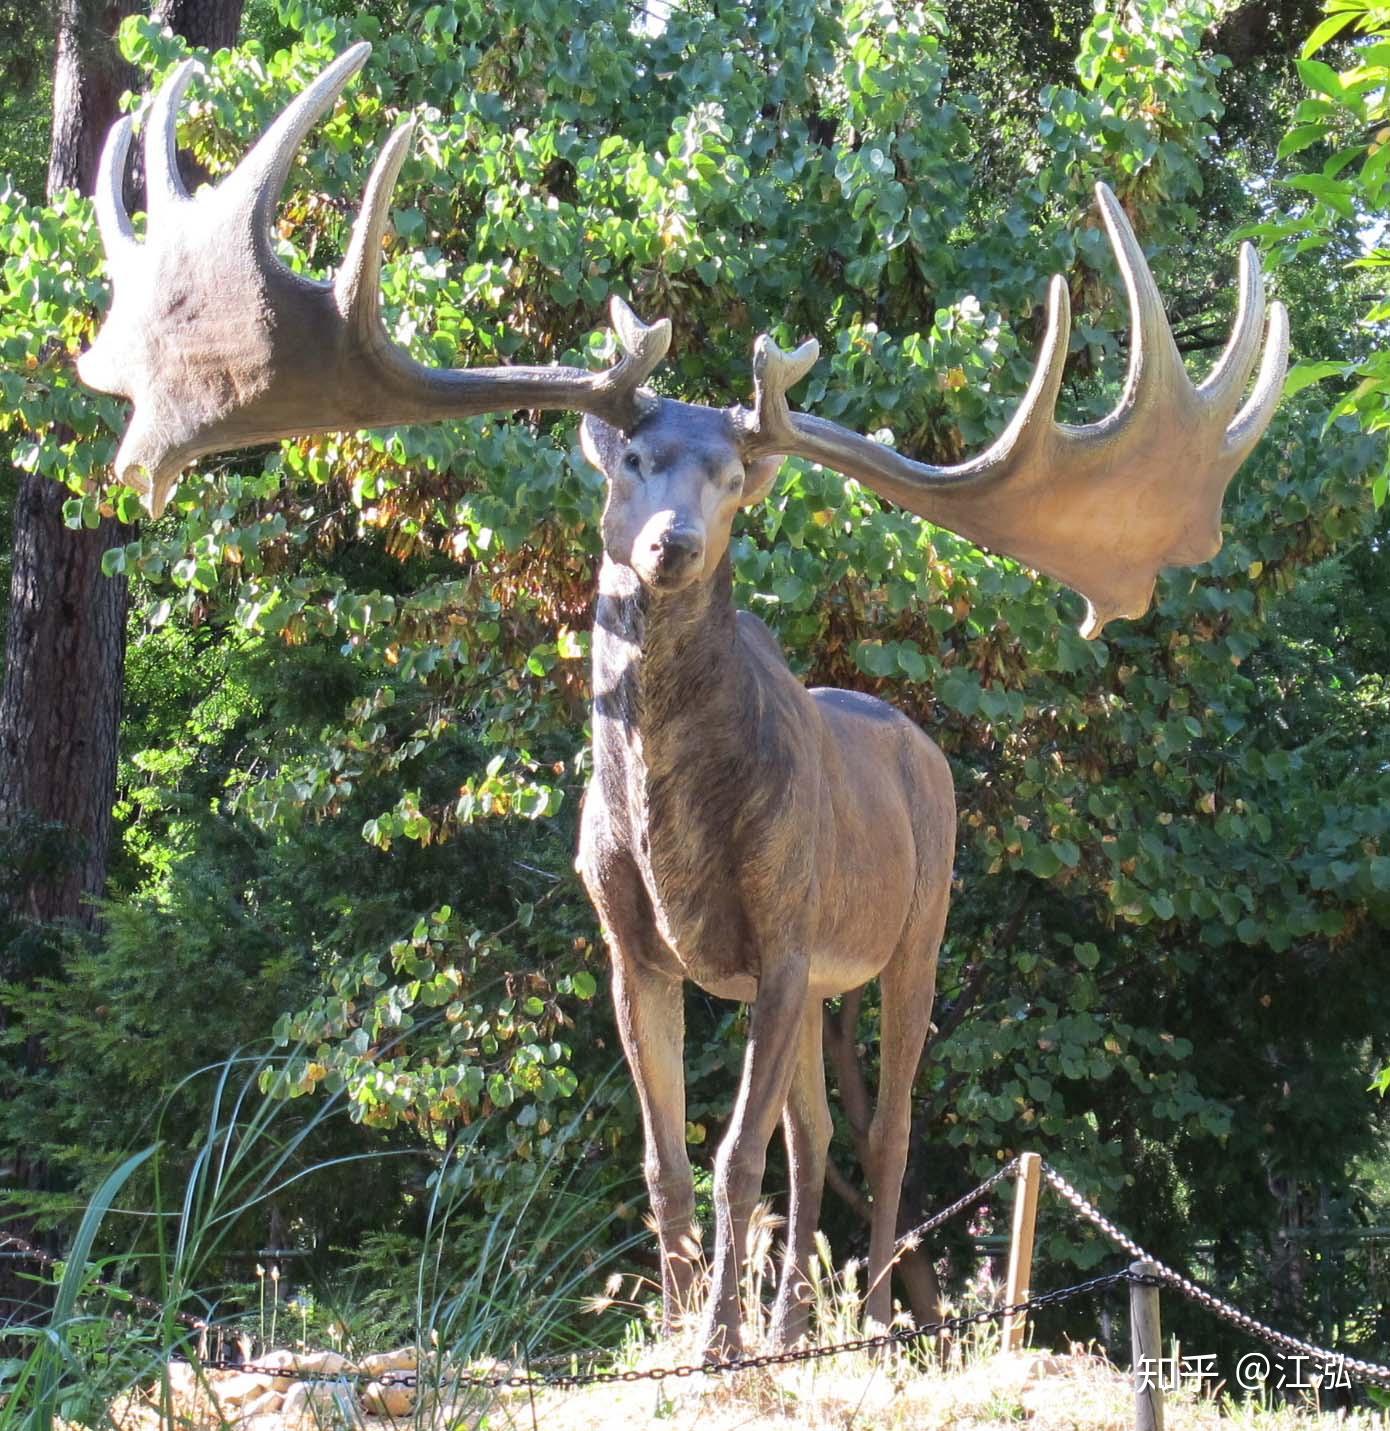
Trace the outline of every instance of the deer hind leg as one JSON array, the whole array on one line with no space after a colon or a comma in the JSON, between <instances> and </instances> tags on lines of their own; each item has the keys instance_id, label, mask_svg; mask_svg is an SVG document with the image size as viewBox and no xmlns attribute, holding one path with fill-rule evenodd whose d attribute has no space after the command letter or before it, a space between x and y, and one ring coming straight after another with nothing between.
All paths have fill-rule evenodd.
<instances>
[{"instance_id":1,"label":"deer hind leg","mask_svg":"<svg viewBox=\"0 0 1390 1431\"><path fill-rule=\"evenodd\" d=\"M877 1103L868 1134L868 1177L873 1197L866 1316L867 1322L887 1326L891 1319L891 1284L902 1186L907 1161L911 1119L911 1094L929 1027L935 988L937 955L945 924L949 886L945 883L937 896L925 905L923 915L911 918L896 952L880 976L881 1004L880 1074Z\"/></svg>"},{"instance_id":2,"label":"deer hind leg","mask_svg":"<svg viewBox=\"0 0 1390 1431\"><path fill-rule=\"evenodd\" d=\"M802 1018L793 1074L783 1117L790 1177L790 1205L785 1252L772 1324L772 1345L779 1349L789 1347L805 1335L809 1325L811 1290L810 1272L833 1125L827 1100L822 1040L823 1014L821 999L811 999Z\"/></svg>"},{"instance_id":3,"label":"deer hind leg","mask_svg":"<svg viewBox=\"0 0 1390 1431\"><path fill-rule=\"evenodd\" d=\"M809 963L804 954L764 960L756 998L751 1008L742 1079L729 1127L716 1156L714 1175L715 1237L710 1293L701 1334L706 1356L734 1355L741 1347L739 1288L746 1257L749 1223L762 1186L768 1144L785 1106L807 1002Z\"/></svg>"}]
</instances>

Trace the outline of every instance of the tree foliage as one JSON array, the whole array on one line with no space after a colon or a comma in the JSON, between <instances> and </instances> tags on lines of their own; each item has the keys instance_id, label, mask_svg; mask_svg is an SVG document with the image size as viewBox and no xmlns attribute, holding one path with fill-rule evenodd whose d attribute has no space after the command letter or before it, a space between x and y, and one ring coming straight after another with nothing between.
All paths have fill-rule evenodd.
<instances>
[{"instance_id":1,"label":"tree foliage","mask_svg":"<svg viewBox=\"0 0 1390 1431\"><path fill-rule=\"evenodd\" d=\"M1390 75L1390 8L1363 0L1331 0L1327 15L1305 42L1297 67L1306 92L1279 147L1279 158L1314 158L1319 165L1282 181L1295 200L1293 211L1251 229L1269 243L1277 262L1305 252L1340 257L1351 269L1365 271L1374 285L1378 272L1390 265L1383 218L1390 195L1390 105L1386 88ZM1353 416L1365 432L1375 434L1390 429L1390 357L1383 340L1390 307L1379 293L1362 315L1350 352L1311 357L1291 375L1294 388L1331 377L1356 376L1357 384L1333 408L1332 417ZM1373 479L1375 505L1382 505L1390 488L1389 461ZM1344 69L1317 57L1331 46L1345 51ZM1355 257L1346 258L1349 240Z\"/></svg>"}]
</instances>

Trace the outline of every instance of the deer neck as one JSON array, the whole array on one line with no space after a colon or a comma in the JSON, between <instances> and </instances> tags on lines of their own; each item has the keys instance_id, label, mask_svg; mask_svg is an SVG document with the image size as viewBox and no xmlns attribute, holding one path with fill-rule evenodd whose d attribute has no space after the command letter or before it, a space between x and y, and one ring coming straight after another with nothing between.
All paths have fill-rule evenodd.
<instances>
[{"instance_id":1,"label":"deer neck","mask_svg":"<svg viewBox=\"0 0 1390 1431\"><path fill-rule=\"evenodd\" d=\"M755 989L747 962L752 943L747 911L740 895L741 853L750 831L756 840L769 811L778 810L785 770L759 752L761 682L737 623L727 554L712 580L663 597L643 591L630 570L605 562L593 638L594 684L594 780L606 815L608 839L627 852L642 874L659 933L686 976L721 997L748 999Z\"/></svg>"},{"instance_id":2,"label":"deer neck","mask_svg":"<svg viewBox=\"0 0 1390 1431\"><path fill-rule=\"evenodd\" d=\"M593 638L596 770L615 759L635 775L679 782L683 770L702 781L720 773L720 765L742 764L737 755L746 748L744 715L752 702L752 674L738 638L730 562L726 553L713 577L673 593L653 593L642 586L631 569L604 558Z\"/></svg>"}]
</instances>

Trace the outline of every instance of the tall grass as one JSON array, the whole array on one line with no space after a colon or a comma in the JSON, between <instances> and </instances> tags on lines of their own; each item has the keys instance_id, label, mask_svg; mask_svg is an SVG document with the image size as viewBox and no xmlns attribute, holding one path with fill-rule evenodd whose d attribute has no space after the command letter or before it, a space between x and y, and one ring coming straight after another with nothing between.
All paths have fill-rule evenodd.
<instances>
[{"instance_id":1,"label":"tall grass","mask_svg":"<svg viewBox=\"0 0 1390 1431\"><path fill-rule=\"evenodd\" d=\"M134 1386L157 1386L164 1424L173 1424L170 1358L185 1358L197 1367L241 1324L240 1348L253 1357L267 1350L264 1315L258 1337L245 1335L246 1308L212 1274L245 1217L289 1187L359 1162L398 1156L389 1150L315 1160L305 1155L329 1121L347 1116L344 1094L330 1095L310 1108L272 1096L294 1053L239 1055L192 1076L166 1097L164 1108L195 1079L212 1080L205 1136L192 1164L176 1183L159 1136L114 1167L91 1199L51 1292L51 1308L3 1331L19 1354L0 1361L0 1431L52 1431L57 1422L109 1425L111 1404ZM390 1289L374 1288L369 1296L327 1282L314 1289L317 1302L335 1309L350 1346L361 1307L373 1304L378 1323L402 1328L417 1342L421 1386L445 1381L451 1368L492 1358L524 1364L543 1349L575 1345L575 1313L610 1264L635 1239L617 1234L609 1180L603 1199L584 1186L595 1171L567 1137L556 1138L558 1151L536 1165L526 1186L480 1219L459 1175L487 1126L482 1120L464 1132L443 1158L429 1188L424 1234L402 1250L414 1266L395 1267ZM119 1246L129 1219L134 1219L152 1250L93 1254L98 1245ZM133 1174L146 1169L153 1206L130 1206ZM574 1114L572 1128L600 1133L601 1119L585 1124L600 1089ZM132 1300L119 1284L135 1277L150 1298ZM451 1243L461 1228L467 1240L466 1256Z\"/></svg>"}]
</instances>

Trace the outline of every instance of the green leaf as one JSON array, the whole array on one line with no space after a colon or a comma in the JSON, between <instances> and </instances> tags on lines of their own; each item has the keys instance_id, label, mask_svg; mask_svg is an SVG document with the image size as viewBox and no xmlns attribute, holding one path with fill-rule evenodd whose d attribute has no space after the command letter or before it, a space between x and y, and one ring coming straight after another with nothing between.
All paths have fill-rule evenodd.
<instances>
[{"instance_id":1,"label":"green leaf","mask_svg":"<svg viewBox=\"0 0 1390 1431\"><path fill-rule=\"evenodd\" d=\"M1356 208L1351 188L1347 183L1319 175L1302 175L1283 181L1285 186L1308 193L1346 219L1356 218Z\"/></svg>"},{"instance_id":2,"label":"green leaf","mask_svg":"<svg viewBox=\"0 0 1390 1431\"><path fill-rule=\"evenodd\" d=\"M1302 59L1295 61L1300 75L1308 87L1335 100L1342 100L1344 95L1344 86L1338 73L1325 63L1310 59Z\"/></svg>"},{"instance_id":3,"label":"green leaf","mask_svg":"<svg viewBox=\"0 0 1390 1431\"><path fill-rule=\"evenodd\" d=\"M1287 374L1282 396L1287 399L1309 386L1322 381L1329 377L1347 375L1350 365L1340 362L1323 360L1297 363Z\"/></svg>"},{"instance_id":4,"label":"green leaf","mask_svg":"<svg viewBox=\"0 0 1390 1431\"><path fill-rule=\"evenodd\" d=\"M1324 125L1315 123L1296 126L1285 134L1278 147L1277 157L1282 159L1299 152L1324 139L1327 131Z\"/></svg>"},{"instance_id":5,"label":"green leaf","mask_svg":"<svg viewBox=\"0 0 1390 1431\"><path fill-rule=\"evenodd\" d=\"M68 1255L51 1316L52 1326L64 1329L72 1317L78 1296L87 1279L87 1263L99 1229L121 1189L137 1169L159 1150L156 1143L126 1158L102 1183L89 1202Z\"/></svg>"},{"instance_id":6,"label":"green leaf","mask_svg":"<svg viewBox=\"0 0 1390 1431\"><path fill-rule=\"evenodd\" d=\"M897 653L897 664L907 676L917 681L927 680L928 669L925 659L920 649L914 643L904 642L899 645Z\"/></svg>"},{"instance_id":7,"label":"green leaf","mask_svg":"<svg viewBox=\"0 0 1390 1431\"><path fill-rule=\"evenodd\" d=\"M1301 51L1301 58L1307 60L1356 18L1356 12L1349 10L1342 13L1331 15L1321 21L1308 36Z\"/></svg>"},{"instance_id":8,"label":"green leaf","mask_svg":"<svg viewBox=\"0 0 1390 1431\"><path fill-rule=\"evenodd\" d=\"M1049 845L1037 845L1023 853L1020 861L1024 868L1039 878L1047 879L1056 875L1063 867L1063 862L1053 847Z\"/></svg>"}]
</instances>

